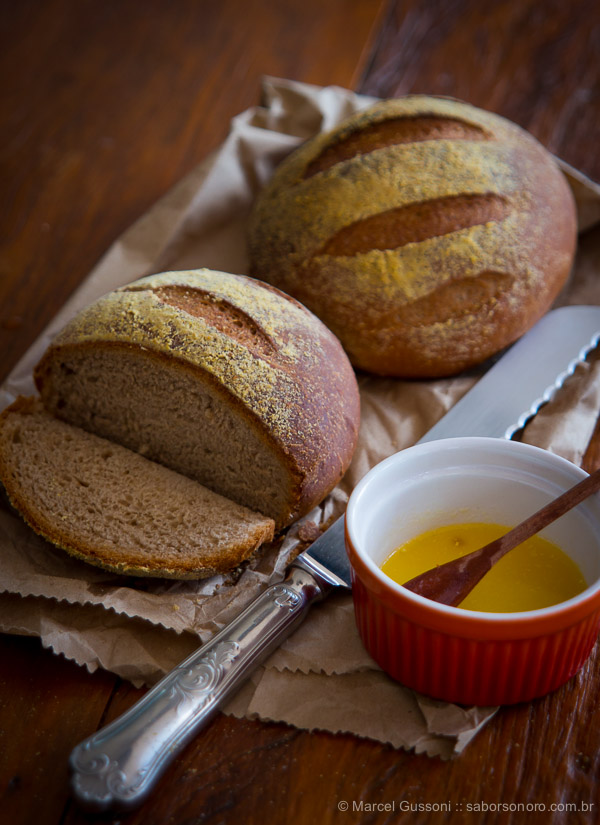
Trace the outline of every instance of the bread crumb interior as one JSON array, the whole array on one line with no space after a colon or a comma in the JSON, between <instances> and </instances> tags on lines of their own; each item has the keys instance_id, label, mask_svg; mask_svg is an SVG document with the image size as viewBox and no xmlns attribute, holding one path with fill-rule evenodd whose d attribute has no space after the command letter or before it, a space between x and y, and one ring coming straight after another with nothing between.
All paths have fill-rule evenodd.
<instances>
[{"instance_id":1,"label":"bread crumb interior","mask_svg":"<svg viewBox=\"0 0 600 825\"><path fill-rule=\"evenodd\" d=\"M280 521L290 493L289 473L272 449L265 449L265 437L241 409L226 402L217 391L188 370L160 368L155 359L142 353L118 347L105 350L65 353L61 359L52 359L52 373L42 393L46 408L70 423L122 445L189 477L236 502Z\"/></svg>"}]
</instances>

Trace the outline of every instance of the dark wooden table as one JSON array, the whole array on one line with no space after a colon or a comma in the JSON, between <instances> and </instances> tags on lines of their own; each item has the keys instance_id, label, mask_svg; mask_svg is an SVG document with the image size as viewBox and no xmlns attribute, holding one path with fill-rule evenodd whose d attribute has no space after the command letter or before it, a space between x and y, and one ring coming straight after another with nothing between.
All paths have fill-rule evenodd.
<instances>
[{"instance_id":1,"label":"dark wooden table","mask_svg":"<svg viewBox=\"0 0 600 825\"><path fill-rule=\"evenodd\" d=\"M424 92L451 95L505 115L533 132L548 148L594 179L600 181L600 5L584 0L489 0L210 0L4 0L1 17L2 215L0 274L0 371L3 378L112 241L224 138L231 116L258 102L260 76L266 74L324 85L337 84L379 96ZM484 815L467 811L470 803L506 808L486 815L485 822L596 823L600 815L600 663L597 649L582 672L562 689L539 701L502 709L460 756L446 763L349 736L307 732L281 725L218 717L173 764L159 790L140 811L115 820L129 824L284 823L483 822ZM36 639L2 635L0 639L0 821L16 825L70 825L91 821L68 800L67 757L74 744L128 707L141 693L108 672L90 673L42 648ZM396 803L396 812L352 813L352 802ZM584 461L587 470L600 466L600 435L593 436ZM433 814L415 808L449 800L453 811ZM506 812L519 806L546 806L546 813ZM552 804L576 810L549 813ZM414 809L402 815L402 803Z\"/></svg>"}]
</instances>

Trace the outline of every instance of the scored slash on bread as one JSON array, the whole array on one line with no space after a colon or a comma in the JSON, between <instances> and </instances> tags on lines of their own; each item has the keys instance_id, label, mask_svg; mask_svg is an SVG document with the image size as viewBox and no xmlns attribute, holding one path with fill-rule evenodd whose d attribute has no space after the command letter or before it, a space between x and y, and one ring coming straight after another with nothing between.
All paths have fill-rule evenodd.
<instances>
[{"instance_id":1,"label":"scored slash on bread","mask_svg":"<svg viewBox=\"0 0 600 825\"><path fill-rule=\"evenodd\" d=\"M480 363L516 340L548 310L570 273L576 242L576 214L573 196L554 158L533 136L504 118L459 101L421 94L381 102L352 116L337 128L308 140L281 163L257 199L249 223L250 272L297 297L337 334L355 366L380 375L425 378L452 375Z\"/></svg>"},{"instance_id":2,"label":"scored slash on bread","mask_svg":"<svg viewBox=\"0 0 600 825\"><path fill-rule=\"evenodd\" d=\"M79 313L54 339L34 372L43 407L22 398L0 418L0 476L12 501L32 527L55 544L92 563L128 574L197 578L232 569L254 552L258 545L314 507L335 487L350 463L358 435L359 399L355 374L338 340L310 311L277 289L246 277L205 270L152 275L106 295ZM34 474L37 459L43 473L38 487ZM76 470L79 461L91 474L84 478ZM175 530L179 519L186 528ZM173 535L168 537L172 513Z\"/></svg>"}]
</instances>

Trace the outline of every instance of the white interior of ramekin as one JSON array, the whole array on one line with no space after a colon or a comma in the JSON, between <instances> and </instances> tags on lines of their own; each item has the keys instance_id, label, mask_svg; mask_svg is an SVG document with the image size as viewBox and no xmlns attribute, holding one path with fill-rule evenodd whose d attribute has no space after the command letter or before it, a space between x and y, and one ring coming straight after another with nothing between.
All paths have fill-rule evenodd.
<instances>
[{"instance_id":1,"label":"white interior of ramekin","mask_svg":"<svg viewBox=\"0 0 600 825\"><path fill-rule=\"evenodd\" d=\"M478 438L457 438L431 442L406 449L385 460L371 470L359 483L351 495L346 514L347 528L355 550L374 575L393 590L400 590L403 596L433 604L397 585L381 571L380 565L397 546L422 532L445 524L476 521L486 521L514 526L585 477L586 473L570 462L545 450L525 444L502 439ZM561 547L579 566L589 587L585 591L569 601L540 610L518 613L488 613L468 611L474 617L500 621L561 610L600 589L600 496L595 495L547 527L541 534ZM455 612L458 608L435 604L436 609Z\"/></svg>"}]
</instances>

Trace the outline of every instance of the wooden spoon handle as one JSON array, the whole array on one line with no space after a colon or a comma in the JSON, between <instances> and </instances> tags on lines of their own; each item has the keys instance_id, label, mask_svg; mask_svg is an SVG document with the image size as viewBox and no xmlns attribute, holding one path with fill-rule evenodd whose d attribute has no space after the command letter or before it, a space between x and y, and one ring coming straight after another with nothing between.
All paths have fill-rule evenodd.
<instances>
[{"instance_id":1,"label":"wooden spoon handle","mask_svg":"<svg viewBox=\"0 0 600 825\"><path fill-rule=\"evenodd\" d=\"M600 489L600 468L533 514L507 533L482 548L464 556L433 568L406 582L403 586L411 591L440 603L455 606L459 605L494 564L508 552L546 527Z\"/></svg>"}]
</instances>

